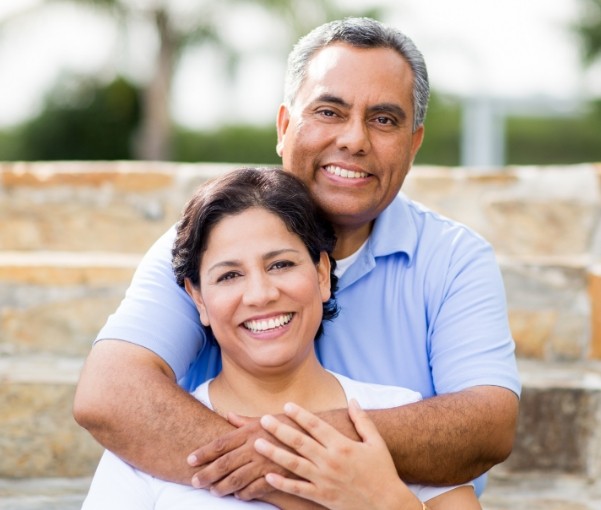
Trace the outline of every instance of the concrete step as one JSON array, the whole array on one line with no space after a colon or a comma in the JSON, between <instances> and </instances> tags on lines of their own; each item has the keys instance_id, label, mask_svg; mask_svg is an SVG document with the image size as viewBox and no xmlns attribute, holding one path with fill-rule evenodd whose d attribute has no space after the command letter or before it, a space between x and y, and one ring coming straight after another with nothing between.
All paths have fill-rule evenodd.
<instances>
[{"instance_id":1,"label":"concrete step","mask_svg":"<svg viewBox=\"0 0 601 510\"><path fill-rule=\"evenodd\" d=\"M489 483L481 499L483 510L601 510L601 483L581 477L540 472L533 472L526 475L509 474L496 467L490 474ZM80 508L90 483L90 477L80 478L32 478L19 480L11 479L0 479L0 507L4 510L75 510Z\"/></svg>"},{"instance_id":2,"label":"concrete step","mask_svg":"<svg viewBox=\"0 0 601 510\"><path fill-rule=\"evenodd\" d=\"M523 391L520 406L520 413L514 450L504 466L515 472L527 472L533 470L556 471L580 475L592 479L601 479L601 428L598 423L601 416L601 362L549 363L519 360L519 367L523 384Z\"/></svg>"},{"instance_id":3,"label":"concrete step","mask_svg":"<svg viewBox=\"0 0 601 510\"><path fill-rule=\"evenodd\" d=\"M28 163L0 164L0 250L110 251L134 253L143 253L178 217L185 203L197 186L206 179L230 169L233 165L207 164L194 165L151 162L62 162L58 163Z\"/></svg>"},{"instance_id":4,"label":"concrete step","mask_svg":"<svg viewBox=\"0 0 601 510\"><path fill-rule=\"evenodd\" d=\"M85 253L65 252L0 252L0 355L19 355L47 353L70 356L85 356L89 351L91 343L109 315L114 312L123 297L141 256L129 254L89 252Z\"/></svg>"},{"instance_id":5,"label":"concrete step","mask_svg":"<svg viewBox=\"0 0 601 510\"><path fill-rule=\"evenodd\" d=\"M483 510L601 510L601 481L582 476L544 471L530 471L526 473L517 473L505 470L504 464L491 469L488 485L481 499Z\"/></svg>"},{"instance_id":6,"label":"concrete step","mask_svg":"<svg viewBox=\"0 0 601 510\"><path fill-rule=\"evenodd\" d=\"M56 478L32 478L20 479L0 478L0 507L4 510L79 510L87 492L91 479L87 477L77 478Z\"/></svg>"},{"instance_id":7,"label":"concrete step","mask_svg":"<svg viewBox=\"0 0 601 510\"><path fill-rule=\"evenodd\" d=\"M72 405L75 388L83 362L83 358L73 358L29 355L21 356L0 357L0 477L18 478L90 476L94 471L102 450L87 432L76 424L72 416Z\"/></svg>"},{"instance_id":8,"label":"concrete step","mask_svg":"<svg viewBox=\"0 0 601 510\"><path fill-rule=\"evenodd\" d=\"M72 400L77 379L83 362L82 358L34 355L0 357L0 401L2 405L0 416L0 477L88 476L92 474L102 450L86 431L78 427L72 417ZM504 469L517 473L526 473L536 469L575 475L593 479L601 478L601 429L598 425L601 414L601 364L583 363L557 365L520 360L520 368L524 385L517 436L513 453L504 464Z\"/></svg>"}]
</instances>

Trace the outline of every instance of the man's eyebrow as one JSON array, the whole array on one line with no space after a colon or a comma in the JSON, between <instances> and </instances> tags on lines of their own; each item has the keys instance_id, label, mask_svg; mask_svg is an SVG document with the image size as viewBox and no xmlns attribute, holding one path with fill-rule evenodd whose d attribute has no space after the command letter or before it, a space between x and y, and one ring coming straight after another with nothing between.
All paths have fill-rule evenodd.
<instances>
[{"instance_id":1,"label":"man's eyebrow","mask_svg":"<svg viewBox=\"0 0 601 510\"><path fill-rule=\"evenodd\" d=\"M316 98L313 102L318 104L319 102L326 103L335 104L347 108L352 106L341 98L341 97L331 94L322 94Z\"/></svg>"},{"instance_id":2,"label":"man's eyebrow","mask_svg":"<svg viewBox=\"0 0 601 510\"><path fill-rule=\"evenodd\" d=\"M405 120L407 118L407 114L405 110L396 104L392 103L380 103L382 104L377 104L369 108L369 111L375 113L389 113L394 115L401 120Z\"/></svg>"},{"instance_id":3,"label":"man's eyebrow","mask_svg":"<svg viewBox=\"0 0 601 510\"><path fill-rule=\"evenodd\" d=\"M368 111L372 113L389 113L395 116L401 121L407 119L408 116L405 110L395 103L380 103L369 107ZM335 104L345 108L349 108L352 106L340 97L335 95L326 93L319 96L315 99L314 103L326 103Z\"/></svg>"}]
</instances>

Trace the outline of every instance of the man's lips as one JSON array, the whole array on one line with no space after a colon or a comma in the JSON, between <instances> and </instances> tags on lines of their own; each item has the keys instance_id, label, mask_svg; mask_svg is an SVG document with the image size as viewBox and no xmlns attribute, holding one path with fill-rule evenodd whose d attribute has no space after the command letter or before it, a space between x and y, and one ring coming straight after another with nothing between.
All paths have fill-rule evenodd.
<instances>
[{"instance_id":1,"label":"man's lips","mask_svg":"<svg viewBox=\"0 0 601 510\"><path fill-rule=\"evenodd\" d=\"M348 179L359 179L368 177L369 175L368 173L361 171L350 170L345 168L340 167L336 165L324 165L324 170L329 174Z\"/></svg>"}]
</instances>

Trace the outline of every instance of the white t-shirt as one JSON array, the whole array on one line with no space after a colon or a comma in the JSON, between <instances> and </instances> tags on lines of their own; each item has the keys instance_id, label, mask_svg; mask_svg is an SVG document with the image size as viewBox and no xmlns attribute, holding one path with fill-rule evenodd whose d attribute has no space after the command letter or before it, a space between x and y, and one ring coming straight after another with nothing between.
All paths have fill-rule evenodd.
<instances>
[{"instance_id":1,"label":"white t-shirt","mask_svg":"<svg viewBox=\"0 0 601 510\"><path fill-rule=\"evenodd\" d=\"M132 467L110 452L106 451L100 461L82 510L172 510L225 509L275 509L273 505L256 501L241 501L231 496L220 498L211 495L209 491L157 479ZM384 409L415 402L421 399L420 394L405 388L359 382L337 374L333 374L339 381L348 400L355 398L363 409ZM408 485L420 500L426 501L455 487L436 487L416 485ZM204 404L212 408L208 392L209 380L194 390L193 395Z\"/></svg>"}]
</instances>

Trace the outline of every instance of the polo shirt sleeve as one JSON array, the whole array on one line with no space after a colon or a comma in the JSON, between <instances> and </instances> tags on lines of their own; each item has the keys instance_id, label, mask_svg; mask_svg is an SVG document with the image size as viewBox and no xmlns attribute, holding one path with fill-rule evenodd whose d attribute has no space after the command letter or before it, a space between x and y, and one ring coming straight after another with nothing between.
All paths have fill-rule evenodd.
<instances>
[{"instance_id":1,"label":"polo shirt sleeve","mask_svg":"<svg viewBox=\"0 0 601 510\"><path fill-rule=\"evenodd\" d=\"M467 229L459 228L454 231L454 237L448 245L448 254L443 258L446 268L438 274L445 275L436 282L436 290L430 294L428 306L431 311L429 328L430 332L430 362L436 394L452 392L479 385L495 385L505 387L520 395L520 385L515 356L515 346L508 323L506 299L502 277L491 246L484 240Z\"/></svg>"},{"instance_id":2,"label":"polo shirt sleeve","mask_svg":"<svg viewBox=\"0 0 601 510\"><path fill-rule=\"evenodd\" d=\"M156 353L172 368L178 380L182 377L205 344L206 340L205 333L199 321L198 313L192 300L182 288L177 285L171 263L171 251L175 236L174 226L157 240L145 255L137 269L124 298L115 313L111 315L95 340L120 339L144 347Z\"/></svg>"}]
</instances>

